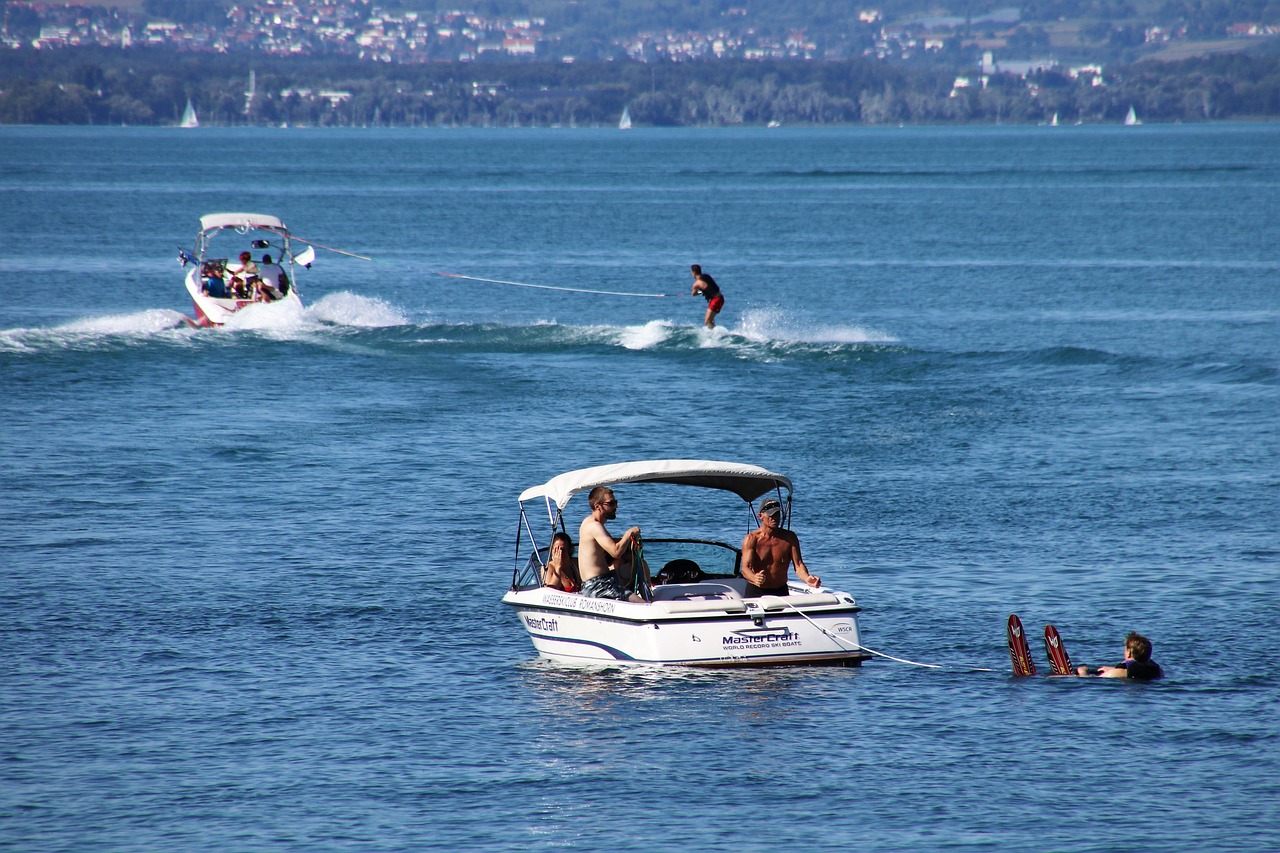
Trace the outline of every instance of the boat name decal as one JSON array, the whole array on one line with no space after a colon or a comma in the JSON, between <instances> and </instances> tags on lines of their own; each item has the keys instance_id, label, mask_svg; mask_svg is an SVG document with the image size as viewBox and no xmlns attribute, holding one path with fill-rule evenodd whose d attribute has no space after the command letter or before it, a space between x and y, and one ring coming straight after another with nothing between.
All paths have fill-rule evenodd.
<instances>
[{"instance_id":1,"label":"boat name decal","mask_svg":"<svg viewBox=\"0 0 1280 853\"><path fill-rule=\"evenodd\" d=\"M558 621L553 618L543 618L526 615L525 620L526 624L530 630L538 630L554 632L558 632Z\"/></svg>"},{"instance_id":2,"label":"boat name decal","mask_svg":"<svg viewBox=\"0 0 1280 853\"><path fill-rule=\"evenodd\" d=\"M778 632L730 635L722 637L722 646L751 646L755 647L768 646L787 646L799 644L799 635L788 628L785 628Z\"/></svg>"},{"instance_id":3,"label":"boat name decal","mask_svg":"<svg viewBox=\"0 0 1280 853\"><path fill-rule=\"evenodd\" d=\"M611 613L615 611L617 602L609 599L588 598L583 596L572 596L551 594L545 597L545 602L550 605L569 608L577 610L605 613Z\"/></svg>"}]
</instances>

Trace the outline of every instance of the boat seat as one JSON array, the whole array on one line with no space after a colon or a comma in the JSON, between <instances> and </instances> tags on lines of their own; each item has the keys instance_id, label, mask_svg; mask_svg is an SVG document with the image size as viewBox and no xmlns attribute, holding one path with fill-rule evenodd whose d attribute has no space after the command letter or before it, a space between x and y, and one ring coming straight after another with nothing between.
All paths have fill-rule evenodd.
<instances>
[{"instance_id":1,"label":"boat seat","mask_svg":"<svg viewBox=\"0 0 1280 853\"><path fill-rule=\"evenodd\" d=\"M756 599L760 608L768 612L829 605L842 603L836 596L828 593L801 593L784 596L766 595Z\"/></svg>"},{"instance_id":2,"label":"boat seat","mask_svg":"<svg viewBox=\"0 0 1280 853\"><path fill-rule=\"evenodd\" d=\"M653 588L653 601L732 600L741 600L742 596L732 587L726 584L718 583L663 584Z\"/></svg>"},{"instance_id":3,"label":"boat seat","mask_svg":"<svg viewBox=\"0 0 1280 853\"><path fill-rule=\"evenodd\" d=\"M744 613L746 609L746 602L741 599L730 599L726 598L707 600L673 600L661 601L655 600L650 606L670 614L703 613Z\"/></svg>"}]
</instances>

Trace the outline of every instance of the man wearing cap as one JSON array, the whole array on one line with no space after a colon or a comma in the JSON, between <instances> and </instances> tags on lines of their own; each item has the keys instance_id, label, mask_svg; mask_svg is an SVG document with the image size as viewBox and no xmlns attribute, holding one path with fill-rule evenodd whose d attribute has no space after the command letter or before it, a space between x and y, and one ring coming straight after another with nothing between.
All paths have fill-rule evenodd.
<instances>
[{"instance_id":1,"label":"man wearing cap","mask_svg":"<svg viewBox=\"0 0 1280 853\"><path fill-rule=\"evenodd\" d=\"M758 516L761 527L745 536L742 547L742 575L747 581L744 598L754 598L766 595L788 596L787 578L789 566L794 563L797 576L810 587L821 586L821 579L811 574L803 562L798 538L795 533L780 527L782 508L778 500L771 498L762 503Z\"/></svg>"}]
</instances>

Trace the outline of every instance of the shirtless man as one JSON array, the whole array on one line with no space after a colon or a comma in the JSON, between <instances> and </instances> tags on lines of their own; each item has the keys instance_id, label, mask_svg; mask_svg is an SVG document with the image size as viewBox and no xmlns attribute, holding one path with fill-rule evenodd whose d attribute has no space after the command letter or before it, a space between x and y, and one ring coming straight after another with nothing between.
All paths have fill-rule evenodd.
<instances>
[{"instance_id":1,"label":"shirtless man","mask_svg":"<svg viewBox=\"0 0 1280 853\"><path fill-rule=\"evenodd\" d=\"M715 328L715 316L721 311L724 305L724 297L718 285L710 275L703 273L699 264L693 264L690 269L694 281L690 295L703 295L707 301L707 308L704 323L707 328Z\"/></svg>"},{"instance_id":2,"label":"shirtless man","mask_svg":"<svg viewBox=\"0 0 1280 853\"><path fill-rule=\"evenodd\" d=\"M778 500L771 498L762 503L759 513L760 527L744 537L742 548L742 575L747 581L744 598L756 598L765 595L788 596L787 578L789 566L793 563L798 577L811 587L820 587L821 579L809 572L802 558L798 538L793 532L780 528L782 508Z\"/></svg>"},{"instance_id":3,"label":"shirtless man","mask_svg":"<svg viewBox=\"0 0 1280 853\"><path fill-rule=\"evenodd\" d=\"M579 532L579 571L582 582L581 592L584 596L641 602L644 598L636 594L629 594L619 580L616 570L622 565L627 563L634 544L640 542L640 527L630 527L618 541L606 530L604 522L615 519L618 503L612 490L603 486L598 486L589 493L588 502L592 512L582 521Z\"/></svg>"}]
</instances>

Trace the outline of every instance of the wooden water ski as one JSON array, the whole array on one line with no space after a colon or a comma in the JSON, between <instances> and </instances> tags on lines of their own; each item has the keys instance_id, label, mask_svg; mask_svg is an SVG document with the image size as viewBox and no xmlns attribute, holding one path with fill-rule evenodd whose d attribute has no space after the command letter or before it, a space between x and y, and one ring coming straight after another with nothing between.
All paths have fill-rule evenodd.
<instances>
[{"instance_id":1,"label":"wooden water ski","mask_svg":"<svg viewBox=\"0 0 1280 853\"><path fill-rule=\"evenodd\" d=\"M1054 675L1075 675L1075 670L1055 625L1045 625L1045 641L1046 649Z\"/></svg>"},{"instance_id":2,"label":"wooden water ski","mask_svg":"<svg viewBox=\"0 0 1280 853\"><path fill-rule=\"evenodd\" d=\"M1007 630L1008 645L1015 676L1036 676L1036 669L1032 659L1021 621L1016 614L1011 614L1008 619Z\"/></svg>"}]
</instances>

